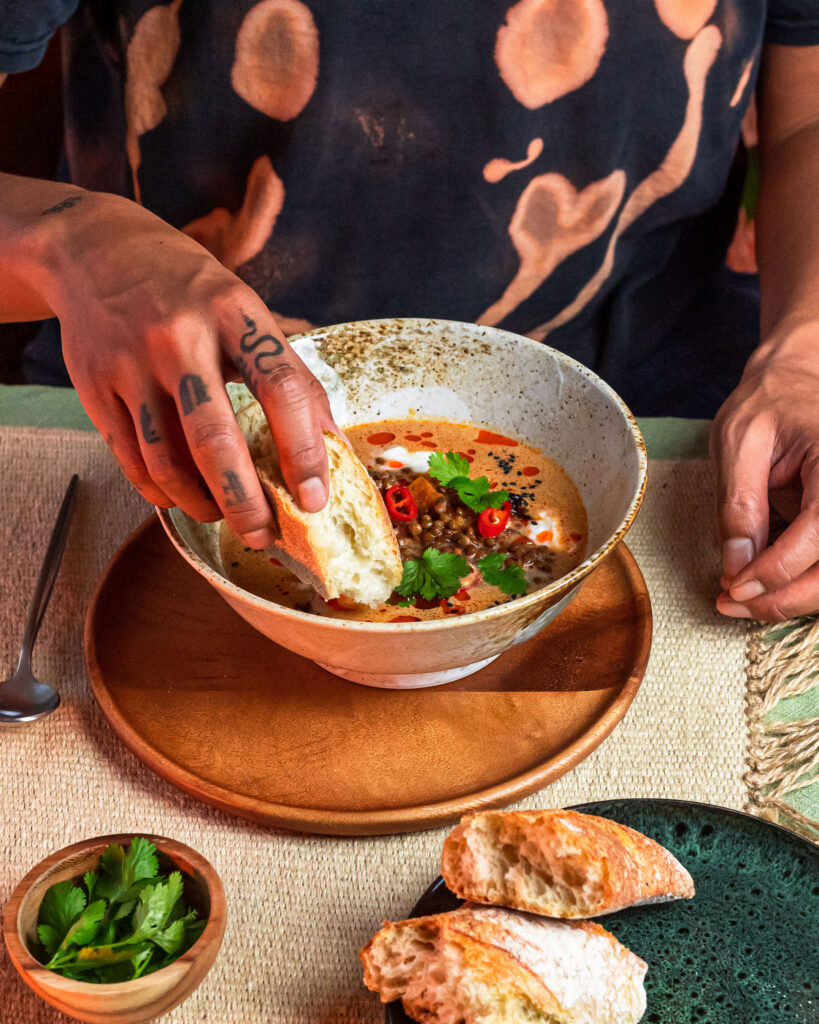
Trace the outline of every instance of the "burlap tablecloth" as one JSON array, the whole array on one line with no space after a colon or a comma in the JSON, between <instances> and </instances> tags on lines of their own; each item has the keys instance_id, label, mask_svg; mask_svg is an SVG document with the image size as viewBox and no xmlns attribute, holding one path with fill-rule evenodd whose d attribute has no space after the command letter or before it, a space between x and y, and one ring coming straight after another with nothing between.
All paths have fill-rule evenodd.
<instances>
[{"instance_id":1,"label":"burlap tablecloth","mask_svg":"<svg viewBox=\"0 0 819 1024\"><path fill-rule=\"evenodd\" d=\"M203 853L220 872L228 896L228 926L220 956L199 991L162 1021L190 1024L281 1024L293 1022L376 1022L383 1016L377 999L361 985L357 951L384 918L404 916L437 873L443 831L374 838L339 839L290 834L245 823L196 802L152 774L120 744L98 711L85 676L81 641L84 616L92 590L114 550L150 511L122 478L100 438L75 431L0 428L3 515L0 539L0 668L10 671L15 663L25 612L56 512L72 471L82 476L78 505L62 569L35 653L35 671L56 684L63 697L57 713L39 723L0 729L0 904L5 902L17 881L43 856L71 842L110 832L152 832L180 839ZM743 781L746 729L744 714L746 623L727 621L713 610L719 575L712 521L713 485L708 462L652 461L645 503L628 540L647 581L654 609L654 642L648 673L628 715L606 742L575 770L521 806L556 806L603 798L647 796L688 798L742 808L747 797ZM0 1024L56 1024L67 1019L40 1001L19 980L3 949L0 953Z\"/></svg>"}]
</instances>

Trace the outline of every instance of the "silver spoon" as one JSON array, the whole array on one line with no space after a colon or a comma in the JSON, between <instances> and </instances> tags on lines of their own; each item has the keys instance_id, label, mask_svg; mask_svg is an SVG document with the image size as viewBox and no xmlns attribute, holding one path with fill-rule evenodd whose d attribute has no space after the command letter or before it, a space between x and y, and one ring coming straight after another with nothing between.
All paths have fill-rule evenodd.
<instances>
[{"instance_id":1,"label":"silver spoon","mask_svg":"<svg viewBox=\"0 0 819 1024\"><path fill-rule=\"evenodd\" d=\"M43 619L59 569L66 543L74 505L79 477L74 473L66 491L40 572L26 622L17 669L12 677L0 683L0 722L22 722L33 721L54 711L60 703L60 696L50 685L37 680L33 674L31 664L32 649Z\"/></svg>"}]
</instances>

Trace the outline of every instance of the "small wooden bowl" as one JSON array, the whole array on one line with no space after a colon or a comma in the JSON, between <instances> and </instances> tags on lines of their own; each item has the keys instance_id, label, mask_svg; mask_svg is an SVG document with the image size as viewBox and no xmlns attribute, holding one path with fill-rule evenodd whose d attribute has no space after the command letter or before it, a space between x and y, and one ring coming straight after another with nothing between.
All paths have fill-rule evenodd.
<instances>
[{"instance_id":1,"label":"small wooden bowl","mask_svg":"<svg viewBox=\"0 0 819 1024\"><path fill-rule=\"evenodd\" d=\"M181 870L185 900L207 918L206 928L193 946L169 966L136 980L107 984L79 982L45 969L30 951L37 948L37 917L41 901L50 886L62 880L81 878L84 873L95 868L104 849L112 843L128 844L135 834L128 833L90 839L64 848L38 863L16 887L5 908L3 922L5 942L11 959L23 979L38 995L66 1015L89 1024L142 1024L168 1012L189 996L199 985L212 965L221 944L226 924L226 907L223 886L215 870L202 856L183 844L160 836L145 835L156 847L161 871Z\"/></svg>"}]
</instances>

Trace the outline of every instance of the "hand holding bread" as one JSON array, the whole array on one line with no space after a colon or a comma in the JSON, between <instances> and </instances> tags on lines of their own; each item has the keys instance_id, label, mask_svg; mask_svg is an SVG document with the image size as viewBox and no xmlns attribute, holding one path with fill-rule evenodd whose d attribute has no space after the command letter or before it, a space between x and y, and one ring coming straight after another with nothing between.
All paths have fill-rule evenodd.
<instances>
[{"instance_id":1,"label":"hand holding bread","mask_svg":"<svg viewBox=\"0 0 819 1024\"><path fill-rule=\"evenodd\" d=\"M244 385L229 384L228 389L238 424L247 442L260 482L273 511L277 538L272 544L280 561L303 582L310 585L326 600L345 596L360 604L377 605L386 601L401 580L402 565L396 538L378 489L355 454L342 438L324 429L323 434L329 465L329 500L319 512L305 512L292 497L283 480L278 452L262 408Z\"/></svg>"}]
</instances>

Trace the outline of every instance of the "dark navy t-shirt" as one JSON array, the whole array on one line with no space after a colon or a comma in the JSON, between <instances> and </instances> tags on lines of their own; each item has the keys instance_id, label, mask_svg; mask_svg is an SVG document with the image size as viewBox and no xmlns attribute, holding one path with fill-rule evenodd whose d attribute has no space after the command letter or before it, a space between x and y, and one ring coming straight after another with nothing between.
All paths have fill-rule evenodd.
<instances>
[{"instance_id":1,"label":"dark navy t-shirt","mask_svg":"<svg viewBox=\"0 0 819 1024\"><path fill-rule=\"evenodd\" d=\"M794 45L819 44L819 0L366 0L348 5L335 0L200 0L88 2L69 0L0 0L0 70L19 71L37 64L54 29L64 24L66 156L69 179L84 187L127 194L200 241L258 292L288 332L349 320L418 315L488 323L529 335L568 352L602 374L640 412L710 414L737 374L758 330L754 291L723 268L725 251L735 226L743 169L736 159L741 122L754 89L763 40ZM61 379L58 345L43 335L29 354L29 376L40 381Z\"/></svg>"}]
</instances>

